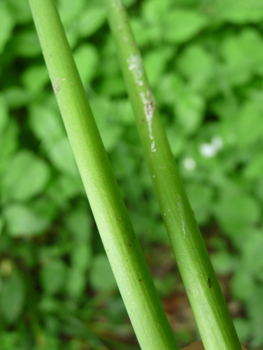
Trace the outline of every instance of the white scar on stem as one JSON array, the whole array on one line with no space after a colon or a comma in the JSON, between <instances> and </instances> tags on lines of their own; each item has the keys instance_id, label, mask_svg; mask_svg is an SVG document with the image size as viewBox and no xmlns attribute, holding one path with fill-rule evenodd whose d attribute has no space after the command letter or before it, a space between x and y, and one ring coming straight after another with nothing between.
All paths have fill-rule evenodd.
<instances>
[{"instance_id":1,"label":"white scar on stem","mask_svg":"<svg viewBox=\"0 0 263 350\"><path fill-rule=\"evenodd\" d=\"M55 83L52 83L53 88L55 95L57 95L60 89L61 83L59 83L60 78L58 77L57 77L54 82ZM65 81L66 79L67 78L62 78L61 81Z\"/></svg>"},{"instance_id":2,"label":"white scar on stem","mask_svg":"<svg viewBox=\"0 0 263 350\"><path fill-rule=\"evenodd\" d=\"M147 92L147 96L146 97L144 92L141 92L140 94L141 98L144 105L144 110L148 126L149 134L149 136L152 142L151 143L151 150L152 152L156 152L155 143L153 135L152 124L154 112L156 107L154 98L150 90L148 88Z\"/></svg>"},{"instance_id":3,"label":"white scar on stem","mask_svg":"<svg viewBox=\"0 0 263 350\"><path fill-rule=\"evenodd\" d=\"M61 83L60 85L59 80L61 78L57 77L54 82L55 83L52 83L53 88L55 95L58 94L60 87Z\"/></svg>"},{"instance_id":4,"label":"white scar on stem","mask_svg":"<svg viewBox=\"0 0 263 350\"><path fill-rule=\"evenodd\" d=\"M132 72L136 82L138 84L141 86L143 86L143 82L141 79L143 75L144 71L143 70L143 65L142 60L140 54L136 54L138 55L131 55L130 58L127 59L127 61L129 65L128 69Z\"/></svg>"}]
</instances>

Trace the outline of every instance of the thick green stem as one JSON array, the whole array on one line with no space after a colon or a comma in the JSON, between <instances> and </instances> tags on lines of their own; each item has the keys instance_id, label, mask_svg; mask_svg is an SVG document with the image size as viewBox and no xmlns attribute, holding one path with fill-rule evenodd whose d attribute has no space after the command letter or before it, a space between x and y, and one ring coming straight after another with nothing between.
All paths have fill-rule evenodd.
<instances>
[{"instance_id":1,"label":"thick green stem","mask_svg":"<svg viewBox=\"0 0 263 350\"><path fill-rule=\"evenodd\" d=\"M102 142L90 108L78 73L58 14L53 0L29 0L42 49L56 97L78 166L102 240L123 299L139 342L142 349L149 350L178 349L177 345L155 288L138 242L134 232Z\"/></svg>"},{"instance_id":2,"label":"thick green stem","mask_svg":"<svg viewBox=\"0 0 263 350\"><path fill-rule=\"evenodd\" d=\"M185 192L172 154L165 133L143 66L140 53L134 39L126 12L121 0L105 0L108 11L109 22L116 42L119 59L136 119L137 125L153 183L158 199L163 217L171 242L175 256L198 326L206 350L241 350L241 346L215 273L192 210Z\"/></svg>"}]
</instances>

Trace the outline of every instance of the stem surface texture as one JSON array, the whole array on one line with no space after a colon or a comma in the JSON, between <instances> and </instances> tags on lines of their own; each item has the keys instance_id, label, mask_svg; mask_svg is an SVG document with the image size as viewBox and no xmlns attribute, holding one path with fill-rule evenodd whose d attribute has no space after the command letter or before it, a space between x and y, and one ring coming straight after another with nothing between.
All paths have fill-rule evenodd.
<instances>
[{"instance_id":1,"label":"stem surface texture","mask_svg":"<svg viewBox=\"0 0 263 350\"><path fill-rule=\"evenodd\" d=\"M105 0L108 12L109 23L115 40L120 63L134 112L138 129L151 176L162 214L170 239L175 256L192 308L206 350L242 350L228 309L209 256L179 175L156 105L143 65L140 53L133 36L126 11L121 0Z\"/></svg>"},{"instance_id":2,"label":"stem surface texture","mask_svg":"<svg viewBox=\"0 0 263 350\"><path fill-rule=\"evenodd\" d=\"M82 84L74 62L66 36L53 0L29 0L42 49L52 84L74 154L95 219L107 254L119 288L140 345L143 350L177 350L178 347L157 293L127 212L103 145Z\"/></svg>"}]
</instances>

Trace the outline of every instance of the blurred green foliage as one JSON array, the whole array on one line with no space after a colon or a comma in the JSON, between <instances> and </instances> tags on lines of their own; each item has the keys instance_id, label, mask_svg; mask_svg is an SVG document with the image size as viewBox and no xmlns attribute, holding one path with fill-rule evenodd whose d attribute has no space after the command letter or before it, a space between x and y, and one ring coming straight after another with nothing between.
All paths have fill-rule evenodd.
<instances>
[{"instance_id":1,"label":"blurred green foliage","mask_svg":"<svg viewBox=\"0 0 263 350\"><path fill-rule=\"evenodd\" d=\"M1 350L25 349L74 350L138 349L131 337L132 332L92 216L53 94L41 52L27 0L1 0L0 5L0 69L1 81L0 104L0 280ZM240 302L242 306L234 319L241 341L249 341L250 348L263 348L263 234L262 229L263 171L263 37L262 33L263 5L261 0L175 0L126 0L135 36L143 55L146 68L167 132L170 143L198 222L202 228L216 271L221 275L231 276L231 298ZM58 8L101 134L137 234L146 251L150 266L161 264L163 257L153 255L151 246L167 246L168 240L144 160L125 87L116 56L115 48L106 21L106 14L102 0L57 0ZM164 299L176 290L173 269L155 275L156 288ZM172 256L167 264L173 264Z\"/></svg>"}]
</instances>

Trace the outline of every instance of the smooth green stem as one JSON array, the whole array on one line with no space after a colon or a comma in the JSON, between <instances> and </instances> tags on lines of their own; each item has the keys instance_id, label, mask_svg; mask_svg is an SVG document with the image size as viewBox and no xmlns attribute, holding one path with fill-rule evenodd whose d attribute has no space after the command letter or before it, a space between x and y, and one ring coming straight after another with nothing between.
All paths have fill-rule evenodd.
<instances>
[{"instance_id":1,"label":"smooth green stem","mask_svg":"<svg viewBox=\"0 0 263 350\"><path fill-rule=\"evenodd\" d=\"M125 206L115 179L90 108L66 38L65 33L53 0L29 0L42 49L53 87L69 138L100 234L120 291L139 342L142 349L149 350L178 349L177 345L155 288L140 247L132 226Z\"/></svg>"},{"instance_id":2,"label":"smooth green stem","mask_svg":"<svg viewBox=\"0 0 263 350\"><path fill-rule=\"evenodd\" d=\"M105 0L108 12L109 23L116 42L119 59L136 119L137 125L155 190L157 195L163 217L170 239L175 256L196 320L206 350L241 350L241 346L239 341L229 312L203 240L185 192L172 154L166 136L143 66L140 53L135 42L129 23L128 17L121 0Z\"/></svg>"}]
</instances>

